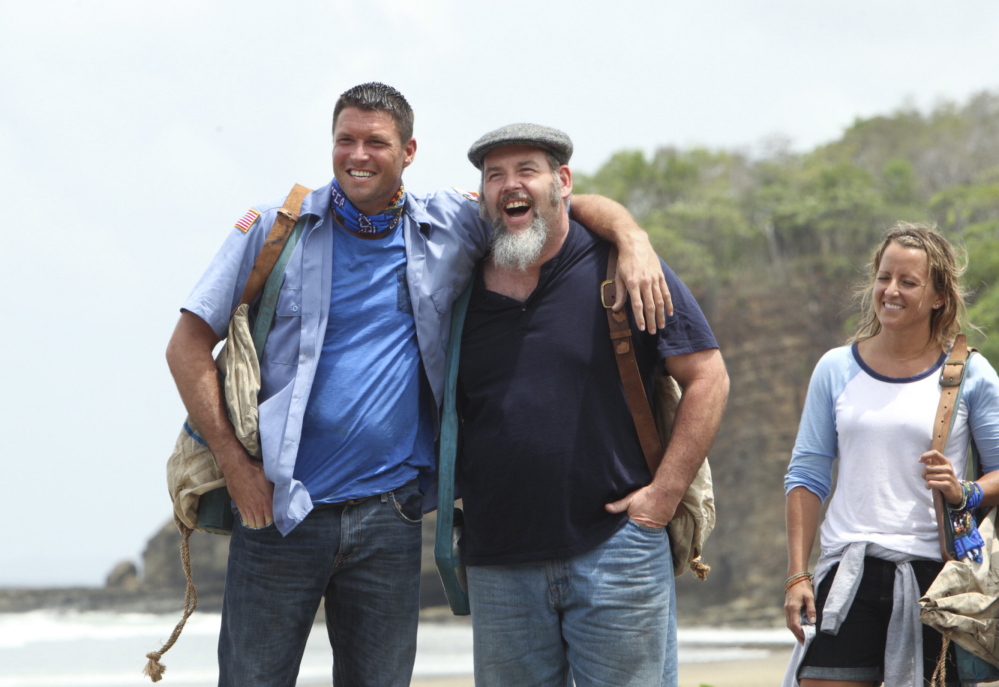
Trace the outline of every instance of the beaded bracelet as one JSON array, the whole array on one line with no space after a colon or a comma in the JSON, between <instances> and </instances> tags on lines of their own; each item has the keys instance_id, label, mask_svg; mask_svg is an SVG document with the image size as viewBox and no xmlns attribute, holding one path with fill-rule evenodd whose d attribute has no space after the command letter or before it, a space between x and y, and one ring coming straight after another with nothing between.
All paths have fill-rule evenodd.
<instances>
[{"instance_id":1,"label":"beaded bracelet","mask_svg":"<svg viewBox=\"0 0 999 687\"><path fill-rule=\"evenodd\" d=\"M966 486L968 483L964 481L960 481L961 491L961 501L957 504L947 503L949 509L953 511L961 511L965 510L968 501L969 491Z\"/></svg>"},{"instance_id":2,"label":"beaded bracelet","mask_svg":"<svg viewBox=\"0 0 999 687\"><path fill-rule=\"evenodd\" d=\"M805 571L794 574L788 577L784 584L784 589L785 593L793 586L806 579L811 580L813 576L811 572Z\"/></svg>"}]
</instances>

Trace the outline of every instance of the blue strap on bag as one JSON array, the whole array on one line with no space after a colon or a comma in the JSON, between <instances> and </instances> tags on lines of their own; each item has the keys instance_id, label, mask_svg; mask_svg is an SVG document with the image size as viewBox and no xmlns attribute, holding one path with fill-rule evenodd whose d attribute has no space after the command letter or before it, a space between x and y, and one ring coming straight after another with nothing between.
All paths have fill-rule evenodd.
<instances>
[{"instance_id":1,"label":"blue strap on bag","mask_svg":"<svg viewBox=\"0 0 999 687\"><path fill-rule=\"evenodd\" d=\"M456 408L456 386L463 325L475 278L474 274L467 287L453 306L445 373L445 387L438 459L438 510L435 549L435 560L451 610L456 615L469 615L470 611L465 570L460 557L459 542L463 527L463 515L461 509L454 507L455 495L455 468L458 439L458 420Z\"/></svg>"}]
</instances>

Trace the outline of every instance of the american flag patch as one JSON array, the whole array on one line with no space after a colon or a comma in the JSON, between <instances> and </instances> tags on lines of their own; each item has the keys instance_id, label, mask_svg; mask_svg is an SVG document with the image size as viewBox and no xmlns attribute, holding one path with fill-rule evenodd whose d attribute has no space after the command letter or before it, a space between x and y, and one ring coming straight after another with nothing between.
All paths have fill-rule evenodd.
<instances>
[{"instance_id":1,"label":"american flag patch","mask_svg":"<svg viewBox=\"0 0 999 687\"><path fill-rule=\"evenodd\" d=\"M234 227L245 233L246 233L260 215L258 211L251 209L235 223Z\"/></svg>"},{"instance_id":2,"label":"american flag patch","mask_svg":"<svg viewBox=\"0 0 999 687\"><path fill-rule=\"evenodd\" d=\"M463 189L457 186L453 186L452 188L463 196L468 199L476 202L480 202L480 197L477 192L469 191Z\"/></svg>"}]
</instances>

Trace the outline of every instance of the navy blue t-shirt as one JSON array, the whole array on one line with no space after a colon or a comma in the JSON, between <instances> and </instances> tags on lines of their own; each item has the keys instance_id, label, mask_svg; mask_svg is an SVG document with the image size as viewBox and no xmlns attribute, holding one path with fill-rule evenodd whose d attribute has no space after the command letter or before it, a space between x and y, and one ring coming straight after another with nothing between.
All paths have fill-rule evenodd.
<instances>
[{"instance_id":1,"label":"navy blue t-shirt","mask_svg":"<svg viewBox=\"0 0 999 687\"><path fill-rule=\"evenodd\" d=\"M466 527L462 542L464 562L472 565L509 564L569 556L584 552L609 538L625 522L626 514L608 514L603 506L649 483L650 477L622 387L611 344L606 313L600 301L599 286L605 275L609 245L573 221L560 253L543 265L537 287L525 303L485 289L480 272L473 290L463 333L458 385L462 439L456 479L464 502ZM631 321L637 359L650 395L656 364L664 358L718 347L710 327L688 289L663 262L675 312L655 335L639 332Z\"/></svg>"}]
</instances>

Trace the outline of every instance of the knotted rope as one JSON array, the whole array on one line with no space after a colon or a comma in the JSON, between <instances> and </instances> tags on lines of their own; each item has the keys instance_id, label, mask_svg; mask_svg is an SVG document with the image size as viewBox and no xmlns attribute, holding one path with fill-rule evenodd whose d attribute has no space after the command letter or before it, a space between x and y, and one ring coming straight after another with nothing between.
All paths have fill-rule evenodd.
<instances>
[{"instance_id":1,"label":"knotted rope","mask_svg":"<svg viewBox=\"0 0 999 687\"><path fill-rule=\"evenodd\" d=\"M946 630L943 634L942 648L935 668L931 678L930 687L945 687L946 681L946 659L951 639L951 630Z\"/></svg>"},{"instance_id":2,"label":"knotted rope","mask_svg":"<svg viewBox=\"0 0 999 687\"><path fill-rule=\"evenodd\" d=\"M150 652L145 656L149 659L143 671L154 683L161 680L166 667L160 663L160 658L172 647L179 637L188 619L196 609L198 600L196 589L193 583L190 556L190 547L189 540L193 530L177 520L178 526L182 534L182 539L180 548L182 565L185 573L186 585L185 604L183 616L174 629L170 637L159 651Z\"/></svg>"}]
</instances>

